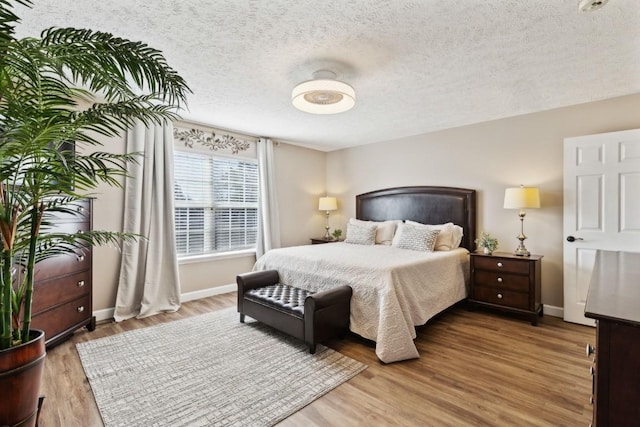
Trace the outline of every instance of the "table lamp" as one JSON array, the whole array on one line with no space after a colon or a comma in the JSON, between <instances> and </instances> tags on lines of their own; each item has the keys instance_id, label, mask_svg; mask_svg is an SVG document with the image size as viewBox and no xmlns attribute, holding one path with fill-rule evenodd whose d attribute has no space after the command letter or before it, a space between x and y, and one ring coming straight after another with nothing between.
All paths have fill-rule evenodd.
<instances>
[{"instance_id":1,"label":"table lamp","mask_svg":"<svg viewBox=\"0 0 640 427\"><path fill-rule=\"evenodd\" d=\"M325 240L331 240L331 237L329 233L330 226L329 225L329 219L330 211L337 210L337 199L334 197L320 197L319 201L319 205L318 209L326 212L326 224L325 229L326 231L324 237Z\"/></svg>"},{"instance_id":2,"label":"table lamp","mask_svg":"<svg viewBox=\"0 0 640 427\"><path fill-rule=\"evenodd\" d=\"M521 231L519 236L517 237L520 243L515 252L515 255L522 256L529 256L530 252L526 248L523 241L527 238L524 234L523 229L524 218L526 214L525 209L530 208L540 208L539 190L535 187L525 187L521 185L520 187L512 188L507 188L505 192L504 203L504 209L519 209L519 215L521 223Z\"/></svg>"}]
</instances>

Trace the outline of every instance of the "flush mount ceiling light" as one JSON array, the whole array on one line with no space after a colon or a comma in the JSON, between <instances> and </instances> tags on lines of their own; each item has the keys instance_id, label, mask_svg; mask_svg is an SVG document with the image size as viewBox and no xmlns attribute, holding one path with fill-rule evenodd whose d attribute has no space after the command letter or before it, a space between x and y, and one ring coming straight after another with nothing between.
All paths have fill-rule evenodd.
<instances>
[{"instance_id":1,"label":"flush mount ceiling light","mask_svg":"<svg viewBox=\"0 0 640 427\"><path fill-rule=\"evenodd\" d=\"M341 81L335 80L336 74L330 71L323 70L313 73L313 79L299 84L292 90L292 102L295 107L302 111L314 114L332 114L344 112L352 108L355 104L355 91L351 86Z\"/></svg>"},{"instance_id":2,"label":"flush mount ceiling light","mask_svg":"<svg viewBox=\"0 0 640 427\"><path fill-rule=\"evenodd\" d=\"M589 12L597 10L601 8L607 4L609 0L580 0L578 5L578 9L582 12Z\"/></svg>"}]
</instances>

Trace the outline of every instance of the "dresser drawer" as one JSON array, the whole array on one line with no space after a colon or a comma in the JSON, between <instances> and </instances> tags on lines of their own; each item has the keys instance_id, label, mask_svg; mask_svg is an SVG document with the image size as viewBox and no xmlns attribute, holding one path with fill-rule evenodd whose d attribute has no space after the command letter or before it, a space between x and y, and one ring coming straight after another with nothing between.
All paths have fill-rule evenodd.
<instances>
[{"instance_id":1,"label":"dresser drawer","mask_svg":"<svg viewBox=\"0 0 640 427\"><path fill-rule=\"evenodd\" d=\"M86 248L82 249L76 249L74 253L59 255L42 261L36 264L35 269L35 280L39 282L57 277L91 269L91 259L92 255L91 248Z\"/></svg>"},{"instance_id":2,"label":"dresser drawer","mask_svg":"<svg viewBox=\"0 0 640 427\"><path fill-rule=\"evenodd\" d=\"M88 322L92 317L91 294L87 294L77 299L43 312L33 317L31 326L36 329L40 329L45 331L45 340L49 341L50 339L74 326L83 322Z\"/></svg>"},{"instance_id":3,"label":"dresser drawer","mask_svg":"<svg viewBox=\"0 0 640 427\"><path fill-rule=\"evenodd\" d=\"M525 293L517 292L502 288L485 286L480 286L476 284L473 288L472 297L475 300L509 307L522 309L526 310L529 309L529 294Z\"/></svg>"},{"instance_id":4,"label":"dresser drawer","mask_svg":"<svg viewBox=\"0 0 640 427\"><path fill-rule=\"evenodd\" d=\"M33 299L33 313L36 314L46 309L83 296L91 291L91 274L90 270L85 270L74 274L60 277L45 281L39 281L34 286L34 291L38 297Z\"/></svg>"},{"instance_id":5,"label":"dresser drawer","mask_svg":"<svg viewBox=\"0 0 640 427\"><path fill-rule=\"evenodd\" d=\"M481 270L475 270L474 275L474 284L481 286L498 287L498 288L522 292L529 292L529 277L521 275Z\"/></svg>"},{"instance_id":6,"label":"dresser drawer","mask_svg":"<svg viewBox=\"0 0 640 427\"><path fill-rule=\"evenodd\" d=\"M71 234L76 233L80 231L85 232L91 229L91 223L88 221L72 221L66 222L53 224L43 229L43 234L52 232L57 233L64 233Z\"/></svg>"},{"instance_id":7,"label":"dresser drawer","mask_svg":"<svg viewBox=\"0 0 640 427\"><path fill-rule=\"evenodd\" d=\"M91 203L90 199L84 199L82 200L78 200L68 204L64 207L69 210L66 212L57 212L47 211L44 220L50 223L57 224L65 222L86 222L90 221L91 213Z\"/></svg>"},{"instance_id":8,"label":"dresser drawer","mask_svg":"<svg viewBox=\"0 0 640 427\"><path fill-rule=\"evenodd\" d=\"M527 275L530 273L530 263L527 259L522 261L514 259L496 258L488 256L486 257L475 257L474 262L474 268L493 271L513 273Z\"/></svg>"}]
</instances>

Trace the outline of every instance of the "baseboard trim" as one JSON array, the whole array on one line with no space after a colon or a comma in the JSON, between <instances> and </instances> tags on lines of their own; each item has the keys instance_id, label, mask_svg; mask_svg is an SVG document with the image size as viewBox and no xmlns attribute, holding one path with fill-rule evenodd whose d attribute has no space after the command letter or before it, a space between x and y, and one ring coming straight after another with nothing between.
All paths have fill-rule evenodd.
<instances>
[{"instance_id":1,"label":"baseboard trim","mask_svg":"<svg viewBox=\"0 0 640 427\"><path fill-rule=\"evenodd\" d=\"M113 319L115 310L115 308L106 308L108 309L96 310L98 311L93 311L93 315L96 317L96 321L99 322Z\"/></svg>"},{"instance_id":2,"label":"baseboard trim","mask_svg":"<svg viewBox=\"0 0 640 427\"><path fill-rule=\"evenodd\" d=\"M222 294L232 292L237 290L237 284L228 284L230 285L225 285L181 294L181 302L186 302ZM114 318L115 307L94 311L93 314L98 322L103 321L110 320Z\"/></svg>"},{"instance_id":3,"label":"baseboard trim","mask_svg":"<svg viewBox=\"0 0 640 427\"><path fill-rule=\"evenodd\" d=\"M181 294L181 302L186 302L226 293L237 291L237 284L230 284L225 285ZM543 306L543 311L545 315L562 318L564 317L564 308L545 304ZM96 318L96 321L103 321L113 319L115 308L110 308L94 311L93 313Z\"/></svg>"},{"instance_id":4,"label":"baseboard trim","mask_svg":"<svg viewBox=\"0 0 640 427\"><path fill-rule=\"evenodd\" d=\"M204 298L221 294L232 292L237 290L237 284L230 284L217 287L210 288L202 290L194 291L182 294L181 295L181 302L185 302Z\"/></svg>"},{"instance_id":5,"label":"baseboard trim","mask_svg":"<svg viewBox=\"0 0 640 427\"><path fill-rule=\"evenodd\" d=\"M543 311L544 315L547 315L555 317L564 318L564 309L561 307L553 306L545 304L543 306Z\"/></svg>"}]
</instances>

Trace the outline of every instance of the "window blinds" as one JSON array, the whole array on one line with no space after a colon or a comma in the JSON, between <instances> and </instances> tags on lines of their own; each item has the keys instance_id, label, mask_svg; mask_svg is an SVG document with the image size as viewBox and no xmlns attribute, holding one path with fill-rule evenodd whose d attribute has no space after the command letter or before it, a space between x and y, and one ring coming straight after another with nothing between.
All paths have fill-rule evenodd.
<instances>
[{"instance_id":1,"label":"window blinds","mask_svg":"<svg viewBox=\"0 0 640 427\"><path fill-rule=\"evenodd\" d=\"M256 246L258 223L258 167L255 161L244 159L240 160L197 153L174 151L174 161L176 236L178 256L223 252L251 248Z\"/></svg>"}]
</instances>

